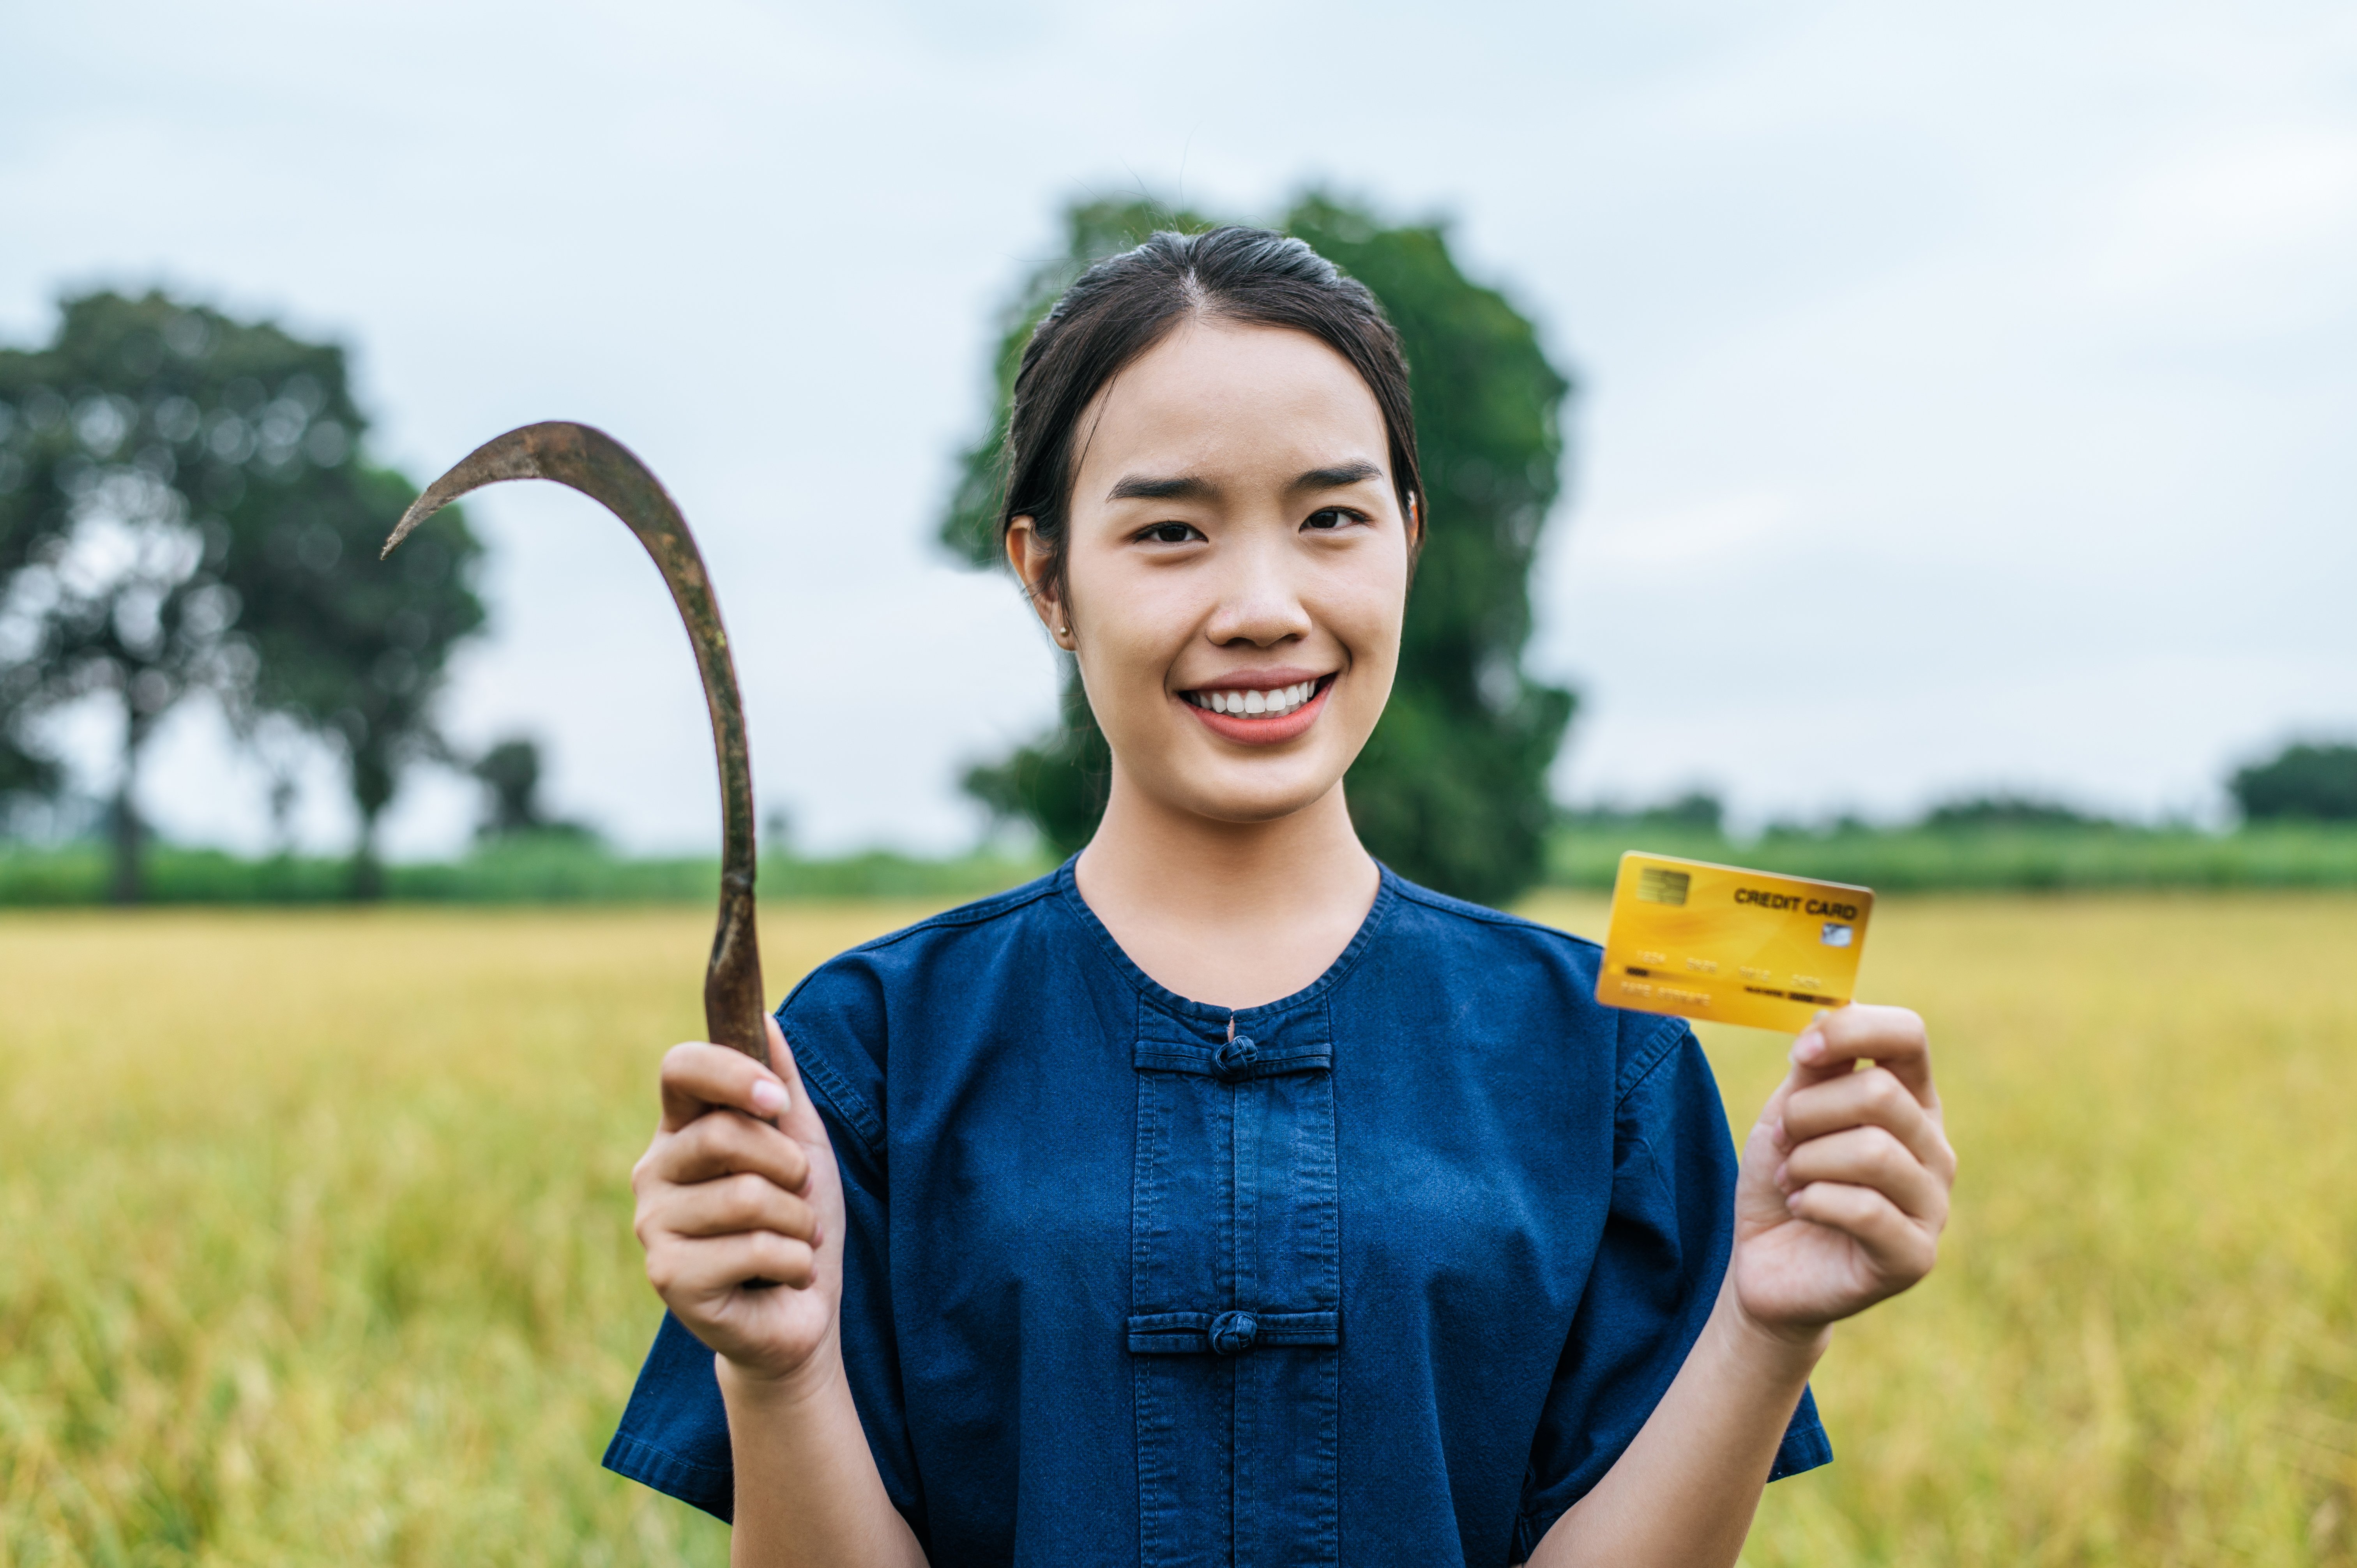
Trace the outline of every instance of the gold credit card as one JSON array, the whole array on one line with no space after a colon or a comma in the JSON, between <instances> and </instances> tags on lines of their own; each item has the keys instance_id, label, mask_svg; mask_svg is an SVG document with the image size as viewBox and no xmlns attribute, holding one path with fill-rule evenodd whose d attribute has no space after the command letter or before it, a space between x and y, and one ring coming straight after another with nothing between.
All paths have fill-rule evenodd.
<instances>
[{"instance_id":1,"label":"gold credit card","mask_svg":"<svg viewBox=\"0 0 2357 1568\"><path fill-rule=\"evenodd\" d=\"M1819 1010L1843 1006L1851 1000L1874 896L1869 889L1631 851L1620 858L1597 996L1605 1005L1799 1033Z\"/></svg>"}]
</instances>

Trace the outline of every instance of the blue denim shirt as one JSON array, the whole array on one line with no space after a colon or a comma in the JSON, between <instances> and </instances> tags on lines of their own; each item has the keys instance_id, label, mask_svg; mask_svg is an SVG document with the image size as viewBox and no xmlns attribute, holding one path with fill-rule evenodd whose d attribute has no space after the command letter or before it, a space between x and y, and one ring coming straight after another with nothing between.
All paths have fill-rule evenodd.
<instances>
[{"instance_id":1,"label":"blue denim shirt","mask_svg":"<svg viewBox=\"0 0 2357 1568\"><path fill-rule=\"evenodd\" d=\"M1729 1255L1737 1157L1709 1067L1682 1022L1598 1005L1593 943L1424 890L1388 873L1361 929L1322 978L1286 1000L1233 1013L1174 995L1135 967L1078 895L1070 863L1045 879L851 950L808 976L779 1013L840 1162L847 1206L842 1344L851 1387L884 1485L935 1563L1261 1568L1318 1563L1501 1564L1526 1557L1548 1527L1603 1476L1654 1410L1711 1311ZM605 1464L726 1519L733 1507L730 1445L710 1354L666 1316ZM1769 1478L1827 1463L1831 1449L1804 1393Z\"/></svg>"}]
</instances>

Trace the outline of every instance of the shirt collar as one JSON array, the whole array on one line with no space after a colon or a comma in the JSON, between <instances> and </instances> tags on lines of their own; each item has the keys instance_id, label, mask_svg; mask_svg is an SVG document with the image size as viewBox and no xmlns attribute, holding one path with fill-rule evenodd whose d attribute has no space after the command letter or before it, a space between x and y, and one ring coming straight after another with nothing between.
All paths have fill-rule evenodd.
<instances>
[{"instance_id":1,"label":"shirt collar","mask_svg":"<svg viewBox=\"0 0 2357 1568\"><path fill-rule=\"evenodd\" d=\"M1342 983L1377 936L1399 899L1395 875L1378 862L1379 886L1375 899L1351 940L1328 968L1309 985L1284 998L1247 1009L1233 1010L1178 995L1146 975L1125 952L1079 892L1075 874L1077 854L1066 860L1054 874L1056 900L1085 932L1099 957L1136 991L1145 1004L1206 1037L1224 1036L1232 1018L1237 1032L1251 1035L1271 1032L1283 1016L1321 1004Z\"/></svg>"}]
</instances>

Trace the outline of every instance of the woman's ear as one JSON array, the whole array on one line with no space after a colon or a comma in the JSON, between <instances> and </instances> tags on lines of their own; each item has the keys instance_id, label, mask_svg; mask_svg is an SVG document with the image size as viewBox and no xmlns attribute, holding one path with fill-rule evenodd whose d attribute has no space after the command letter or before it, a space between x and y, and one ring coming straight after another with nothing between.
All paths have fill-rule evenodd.
<instances>
[{"instance_id":1,"label":"woman's ear","mask_svg":"<svg viewBox=\"0 0 2357 1568\"><path fill-rule=\"evenodd\" d=\"M1004 538L1007 562L1025 590L1028 600L1059 647L1070 650L1077 645L1070 628L1066 606L1061 603L1054 571L1055 554L1039 534L1032 516L1019 515L1010 520Z\"/></svg>"}]
</instances>

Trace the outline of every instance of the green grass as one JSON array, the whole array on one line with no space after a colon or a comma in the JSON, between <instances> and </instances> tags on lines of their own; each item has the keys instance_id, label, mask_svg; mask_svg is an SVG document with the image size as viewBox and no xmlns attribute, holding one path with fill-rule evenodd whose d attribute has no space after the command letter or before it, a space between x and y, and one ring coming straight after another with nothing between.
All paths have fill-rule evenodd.
<instances>
[{"instance_id":1,"label":"green grass","mask_svg":"<svg viewBox=\"0 0 2357 1568\"><path fill-rule=\"evenodd\" d=\"M454 862L395 864L385 868L385 897L398 903L645 903L712 901L718 892L718 861L710 857L624 859L591 843L554 836L491 843ZM985 853L937 861L873 850L830 860L768 856L759 867L759 890L771 898L972 898L1012 886L1045 870L1044 863ZM219 904L293 905L340 902L350 898L352 874L348 860L290 855L248 860L219 850L159 843L145 859L145 902L159 905ZM98 843L80 843L51 849L0 843L0 907L69 906L104 903L109 881L108 850Z\"/></svg>"},{"instance_id":2,"label":"green grass","mask_svg":"<svg viewBox=\"0 0 2357 1568\"><path fill-rule=\"evenodd\" d=\"M725 1530L597 1466L658 1316L629 1228L628 1169L651 1131L654 1065L669 1042L694 1034L709 918L702 908L25 911L0 919L0 1565L724 1562ZM1918 1006L1932 1023L1961 1177L1943 1266L1924 1286L1843 1328L1816 1380L1838 1462L1770 1488L1746 1560L1751 1568L2352 1566L2357 1475L2357 1003L2348 984L2357 897L2324 892L1890 899L1878 908L1862 993ZM922 913L932 902L770 906L762 919L765 972L777 991L831 951ZM1706 1030L1735 1125L1747 1126L1782 1066L1781 1036ZM1603 906L1594 894L1548 894L1531 912L1593 933Z\"/></svg>"},{"instance_id":3,"label":"green grass","mask_svg":"<svg viewBox=\"0 0 2357 1568\"><path fill-rule=\"evenodd\" d=\"M2357 888L2357 826L2289 824L2247 828L2223 834L2104 826L1971 830L1865 830L1818 834L1772 834L1744 842L1678 828L1566 829L1549 841L1546 880L1558 887L1609 889L1621 852L1639 849L1867 886L1880 891L2002 891L2316 887Z\"/></svg>"},{"instance_id":4,"label":"green grass","mask_svg":"<svg viewBox=\"0 0 2357 1568\"><path fill-rule=\"evenodd\" d=\"M1609 888L1621 851L1638 848L1865 885L1883 892L2357 887L2357 827L2312 824L2252 828L2223 834L2104 826L1981 830L1867 830L1733 840L1680 826L1566 827L1550 836L1542 881L1574 890ZM384 892L392 902L483 904L706 902L717 894L717 861L708 858L628 859L580 840L554 837L490 843L455 861L390 865ZM771 855L760 866L760 891L769 898L972 898L1012 886L1049 868L1046 859L981 853L939 860L874 851L822 861ZM156 904L306 905L346 901L352 883L348 862L323 857L240 858L220 851L159 843L147 857L146 901ZM94 842L43 849L0 843L0 908L102 904L109 883L106 849Z\"/></svg>"}]
</instances>

